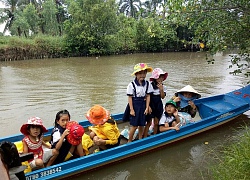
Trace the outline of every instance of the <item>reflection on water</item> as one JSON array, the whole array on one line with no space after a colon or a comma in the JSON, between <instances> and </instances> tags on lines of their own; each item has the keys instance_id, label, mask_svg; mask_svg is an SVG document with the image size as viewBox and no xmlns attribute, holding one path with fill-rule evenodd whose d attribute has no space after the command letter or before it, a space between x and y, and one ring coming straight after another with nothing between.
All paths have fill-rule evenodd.
<instances>
[{"instance_id":1,"label":"reflection on water","mask_svg":"<svg viewBox=\"0 0 250 180\"><path fill-rule=\"evenodd\" d=\"M126 88L128 84L134 78L131 74L136 63L143 62L154 68L159 67L170 73L164 84L168 87L167 96L163 101L166 102L178 90L188 84L192 85L204 97L210 95L225 93L236 89L245 85L247 81L244 77L229 75L228 67L230 58L229 56L217 56L214 65L210 65L206 62L204 53L177 52L179 53L172 53L136 54L102 57L88 57L61 59L33 60L10 62L0 62L0 100L1 124L0 131L2 136L10 135L14 133L19 133L20 126L31 116L38 116L42 118L46 127L53 126L55 115L60 109L68 109L72 116L72 119L79 120L85 119L85 114L89 108L95 104L101 104L113 113L119 113L123 112L127 103ZM232 131L226 131L232 124L220 128L221 132L213 131L209 133L204 133L198 137L186 140L181 143L172 145L159 151L121 163L117 166L113 166L80 177L86 179L175 179L183 177L186 179L200 179L200 172L206 160L205 155L206 151L213 146L218 145L217 141L224 140L216 134L224 136L227 133L232 134ZM209 145L204 145L205 140L209 142ZM249 115L243 117L249 119ZM148 73L147 78L152 74ZM233 124L234 128L238 124Z\"/></svg>"}]
</instances>

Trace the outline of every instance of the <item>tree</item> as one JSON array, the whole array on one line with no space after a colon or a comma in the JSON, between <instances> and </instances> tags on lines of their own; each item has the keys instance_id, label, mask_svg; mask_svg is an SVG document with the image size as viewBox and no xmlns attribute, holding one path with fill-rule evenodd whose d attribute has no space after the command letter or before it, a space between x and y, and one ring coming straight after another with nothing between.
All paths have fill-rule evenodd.
<instances>
[{"instance_id":1,"label":"tree","mask_svg":"<svg viewBox=\"0 0 250 180\"><path fill-rule=\"evenodd\" d=\"M126 17L122 14L121 14L117 17L119 18L118 23L119 30L116 37L117 37L117 45L120 49L120 52L125 52L127 53L132 52L137 50L136 45L135 39L136 37L136 26L137 22L134 18L130 17Z\"/></svg>"},{"instance_id":2,"label":"tree","mask_svg":"<svg viewBox=\"0 0 250 180\"><path fill-rule=\"evenodd\" d=\"M234 65L238 68L231 73L236 74L244 72L247 77L250 77L250 72L244 70L250 67L250 57L249 59L250 51L250 6L249 1L241 0L230 0L223 1L213 2L207 3L205 9L202 4L200 5L202 13L200 14L200 18L207 17L196 27L196 36L204 40L209 48L211 53L213 54L219 51L221 51L227 48L239 48L238 55L233 55L231 61L233 66ZM208 31L204 31L206 28Z\"/></svg>"},{"instance_id":3,"label":"tree","mask_svg":"<svg viewBox=\"0 0 250 180\"><path fill-rule=\"evenodd\" d=\"M248 77L250 77L250 72L246 71L250 66L250 30L250 5L249 1L243 0L239 0L203 1L199 1L193 0L184 2L180 0L171 1L170 13L174 19L174 16L180 22L182 21L187 22L188 27L195 30L195 39L204 43L207 48L209 49L209 53L213 55L214 54L219 51L222 51L228 48L238 48L238 54L233 56L231 60L232 64L230 67L236 66L236 70L232 72L233 74L244 73ZM213 62L213 59L209 59L208 58L209 62Z\"/></svg>"},{"instance_id":4,"label":"tree","mask_svg":"<svg viewBox=\"0 0 250 180\"><path fill-rule=\"evenodd\" d=\"M27 5L23 11L23 16L26 20L29 25L29 29L33 34L37 34L39 31L38 23L39 19L39 17L37 13L36 9L34 5L30 3L31 4ZM21 25L20 27L22 27Z\"/></svg>"},{"instance_id":5,"label":"tree","mask_svg":"<svg viewBox=\"0 0 250 180\"><path fill-rule=\"evenodd\" d=\"M164 23L155 18L148 18L144 19L140 19L137 25L137 30L136 39L137 45L140 51L151 52L162 52L165 48L168 43L176 38L176 33L175 33L173 28L167 24Z\"/></svg>"},{"instance_id":6,"label":"tree","mask_svg":"<svg viewBox=\"0 0 250 180\"><path fill-rule=\"evenodd\" d=\"M14 20L14 14L16 11L18 3L19 4L20 4L19 0L2 0L2 1L6 7L6 8L1 9L0 14L0 23L2 23L6 22L4 29L3 34L8 30L10 29Z\"/></svg>"},{"instance_id":7,"label":"tree","mask_svg":"<svg viewBox=\"0 0 250 180\"><path fill-rule=\"evenodd\" d=\"M138 13L141 7L141 1L139 0L120 0L119 5L119 11L120 13L124 13L126 16L135 18L137 17L137 13Z\"/></svg>"},{"instance_id":8,"label":"tree","mask_svg":"<svg viewBox=\"0 0 250 180\"><path fill-rule=\"evenodd\" d=\"M117 10L117 6L114 0L109 0L105 1L101 0L69 0L68 5L69 14L71 15L69 19L65 21L65 33L68 45L72 48L72 51L77 51L82 53L86 55L89 54L97 54L95 55L104 54L108 54L116 52L116 45L114 39L114 35L118 32L117 21L117 16L116 14Z\"/></svg>"},{"instance_id":9,"label":"tree","mask_svg":"<svg viewBox=\"0 0 250 180\"><path fill-rule=\"evenodd\" d=\"M46 34L56 36L54 35L59 35L61 33L59 27L58 29L59 25L57 19L57 8L55 3L54 0L48 0L43 3L41 13L41 19L43 23L42 24L45 35Z\"/></svg>"}]
</instances>

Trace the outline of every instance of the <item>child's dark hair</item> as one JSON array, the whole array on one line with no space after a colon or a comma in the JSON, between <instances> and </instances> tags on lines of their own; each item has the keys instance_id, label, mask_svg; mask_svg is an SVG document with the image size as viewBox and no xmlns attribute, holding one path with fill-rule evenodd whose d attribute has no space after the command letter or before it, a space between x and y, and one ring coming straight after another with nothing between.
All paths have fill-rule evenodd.
<instances>
[{"instance_id":1,"label":"child's dark hair","mask_svg":"<svg viewBox=\"0 0 250 180\"><path fill-rule=\"evenodd\" d=\"M115 124L115 120L111 115L110 117L107 121L108 123Z\"/></svg>"},{"instance_id":2,"label":"child's dark hair","mask_svg":"<svg viewBox=\"0 0 250 180\"><path fill-rule=\"evenodd\" d=\"M157 84L158 84L156 80L157 79L153 79L152 84L151 82L153 89L158 89Z\"/></svg>"},{"instance_id":3,"label":"child's dark hair","mask_svg":"<svg viewBox=\"0 0 250 180\"><path fill-rule=\"evenodd\" d=\"M61 118L62 115L68 115L69 117L69 121L70 119L70 112L69 114L68 110L64 109L66 110L62 110L57 113L56 116L54 124L55 127L57 127L58 123L57 125L57 121Z\"/></svg>"}]
</instances>

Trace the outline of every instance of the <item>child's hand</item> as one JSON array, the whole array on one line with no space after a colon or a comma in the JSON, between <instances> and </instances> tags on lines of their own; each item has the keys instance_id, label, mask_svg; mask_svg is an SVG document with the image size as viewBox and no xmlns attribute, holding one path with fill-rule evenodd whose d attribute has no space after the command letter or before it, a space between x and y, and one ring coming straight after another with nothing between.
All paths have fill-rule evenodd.
<instances>
[{"instance_id":1,"label":"child's hand","mask_svg":"<svg viewBox=\"0 0 250 180\"><path fill-rule=\"evenodd\" d=\"M176 97L172 100L175 102L177 102L181 101L181 98L180 97Z\"/></svg>"},{"instance_id":2,"label":"child's hand","mask_svg":"<svg viewBox=\"0 0 250 180\"><path fill-rule=\"evenodd\" d=\"M131 116L135 116L135 112L133 108L131 111L130 109L130 114Z\"/></svg>"},{"instance_id":3,"label":"child's hand","mask_svg":"<svg viewBox=\"0 0 250 180\"><path fill-rule=\"evenodd\" d=\"M163 89L163 84L162 83L158 83L157 86L161 92Z\"/></svg>"},{"instance_id":4,"label":"child's hand","mask_svg":"<svg viewBox=\"0 0 250 180\"><path fill-rule=\"evenodd\" d=\"M93 139L93 140L95 144L96 145L100 146L101 145L105 145L106 144L105 140L102 139L97 136L96 135Z\"/></svg>"},{"instance_id":5,"label":"child's hand","mask_svg":"<svg viewBox=\"0 0 250 180\"><path fill-rule=\"evenodd\" d=\"M196 109L196 107L194 103L192 102L194 101L188 101L188 103L191 107L192 109Z\"/></svg>"},{"instance_id":6,"label":"child's hand","mask_svg":"<svg viewBox=\"0 0 250 180\"><path fill-rule=\"evenodd\" d=\"M144 112L145 115L149 114L149 108L146 108Z\"/></svg>"},{"instance_id":7,"label":"child's hand","mask_svg":"<svg viewBox=\"0 0 250 180\"><path fill-rule=\"evenodd\" d=\"M68 135L70 131L71 130L66 129L65 130L62 135L62 137L64 137Z\"/></svg>"},{"instance_id":8,"label":"child's hand","mask_svg":"<svg viewBox=\"0 0 250 180\"><path fill-rule=\"evenodd\" d=\"M173 114L175 117L178 116L178 110L176 108L176 110Z\"/></svg>"},{"instance_id":9,"label":"child's hand","mask_svg":"<svg viewBox=\"0 0 250 180\"><path fill-rule=\"evenodd\" d=\"M151 114L152 113L152 109L149 105L148 113Z\"/></svg>"},{"instance_id":10,"label":"child's hand","mask_svg":"<svg viewBox=\"0 0 250 180\"><path fill-rule=\"evenodd\" d=\"M180 130L180 125L182 124L179 123L175 125L174 128L177 132L178 131Z\"/></svg>"},{"instance_id":11,"label":"child's hand","mask_svg":"<svg viewBox=\"0 0 250 180\"><path fill-rule=\"evenodd\" d=\"M173 128L177 131L181 130L180 129L179 125L180 127L180 124L178 124Z\"/></svg>"}]
</instances>

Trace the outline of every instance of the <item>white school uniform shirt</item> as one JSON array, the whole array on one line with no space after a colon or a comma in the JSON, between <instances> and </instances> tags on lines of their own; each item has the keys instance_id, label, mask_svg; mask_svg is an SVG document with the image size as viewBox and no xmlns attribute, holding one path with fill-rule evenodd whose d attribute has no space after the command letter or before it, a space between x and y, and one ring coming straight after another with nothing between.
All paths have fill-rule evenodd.
<instances>
[{"instance_id":1,"label":"white school uniform shirt","mask_svg":"<svg viewBox=\"0 0 250 180\"><path fill-rule=\"evenodd\" d=\"M158 87L157 89L153 89L152 93L154 94L152 95L160 95L160 90ZM167 88L164 84L163 86L163 90L166 95L167 89ZM150 82L151 86L153 85L151 84ZM152 87L152 88L153 88L154 87Z\"/></svg>"},{"instance_id":2,"label":"white school uniform shirt","mask_svg":"<svg viewBox=\"0 0 250 180\"><path fill-rule=\"evenodd\" d=\"M61 134L58 128L57 127L55 131L54 129L54 132L52 136L53 136L53 143L52 141L53 144L59 141L61 137ZM65 139L65 137L63 141L64 143Z\"/></svg>"},{"instance_id":3,"label":"white school uniform shirt","mask_svg":"<svg viewBox=\"0 0 250 180\"><path fill-rule=\"evenodd\" d=\"M170 116L166 117L165 113L163 113L161 119L160 117L159 125L164 125L166 123L171 123L174 119L175 121L175 117L174 116Z\"/></svg>"},{"instance_id":4,"label":"white school uniform shirt","mask_svg":"<svg viewBox=\"0 0 250 180\"><path fill-rule=\"evenodd\" d=\"M143 86L138 86L135 81L134 79L133 83L134 83L136 90L136 97L145 97L147 92L147 94L148 94L153 92L153 88L151 83L149 81L148 84L148 89L146 93L147 84L145 79L145 85ZM132 83L132 82L130 82L127 87L127 94L128 96L132 96L135 97L134 92L134 87Z\"/></svg>"}]
</instances>

